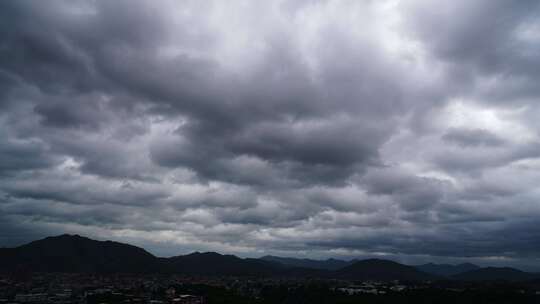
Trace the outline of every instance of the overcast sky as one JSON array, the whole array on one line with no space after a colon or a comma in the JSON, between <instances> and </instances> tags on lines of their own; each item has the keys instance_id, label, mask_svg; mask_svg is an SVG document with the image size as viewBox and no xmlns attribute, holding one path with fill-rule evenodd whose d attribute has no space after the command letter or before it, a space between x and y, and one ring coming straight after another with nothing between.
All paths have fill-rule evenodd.
<instances>
[{"instance_id":1,"label":"overcast sky","mask_svg":"<svg viewBox=\"0 0 540 304\"><path fill-rule=\"evenodd\" d=\"M406 262L431 261L472 261L487 264L532 265L540 263L540 2L491 0L410 1L13 1L0 1L0 246L15 246L50 234L76 233L98 239L112 239L139 245L162 257L200 250L254 256L269 254L314 258L382 256Z\"/></svg>"}]
</instances>

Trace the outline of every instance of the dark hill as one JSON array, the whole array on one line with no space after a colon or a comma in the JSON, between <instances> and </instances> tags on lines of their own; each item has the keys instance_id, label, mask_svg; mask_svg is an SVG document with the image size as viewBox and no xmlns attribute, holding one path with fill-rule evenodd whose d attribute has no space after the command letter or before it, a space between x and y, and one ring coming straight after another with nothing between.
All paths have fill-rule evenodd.
<instances>
[{"instance_id":1,"label":"dark hill","mask_svg":"<svg viewBox=\"0 0 540 304\"><path fill-rule=\"evenodd\" d=\"M196 253L168 258L158 258L141 248L126 244L110 241L98 241L76 235L62 235L47 238L14 248L6 248L0 249L0 271L10 271L25 270L37 272L93 272L97 273L116 272L128 273L157 272L178 273L196 275L255 275L262 276L282 273L283 266L272 262L255 259L244 259L231 255L223 255L216 253Z\"/></svg>"},{"instance_id":2,"label":"dark hill","mask_svg":"<svg viewBox=\"0 0 540 304\"><path fill-rule=\"evenodd\" d=\"M337 277L342 279L363 280L392 281L390 280L413 281L420 281L436 279L435 276L422 272L411 266L404 265L393 261L378 259L369 259L365 260L359 261L336 272Z\"/></svg>"},{"instance_id":3,"label":"dark hill","mask_svg":"<svg viewBox=\"0 0 540 304\"><path fill-rule=\"evenodd\" d=\"M269 255L259 258L262 260L276 262L289 267L298 267L315 269L326 270L337 270L349 265L355 262L351 262L335 259L319 260L307 259L303 259L283 257L273 256Z\"/></svg>"},{"instance_id":4,"label":"dark hill","mask_svg":"<svg viewBox=\"0 0 540 304\"><path fill-rule=\"evenodd\" d=\"M224 255L213 252L202 253L196 252L191 254L164 259L161 259L165 267L164 271L172 271L178 273L206 275L234 275L253 276L257 275L261 276L274 274L279 272L281 268L278 264L272 262L255 259L244 259L231 255Z\"/></svg>"},{"instance_id":5,"label":"dark hill","mask_svg":"<svg viewBox=\"0 0 540 304\"><path fill-rule=\"evenodd\" d=\"M429 263L427 264L415 266L418 270L431 274L441 276L450 276L469 271L479 269L480 267L476 265L469 263L465 263L457 265L445 264L439 264Z\"/></svg>"},{"instance_id":6,"label":"dark hill","mask_svg":"<svg viewBox=\"0 0 540 304\"><path fill-rule=\"evenodd\" d=\"M143 249L135 246L109 241L98 241L76 235L60 235L62 236L50 237L14 248L4 249L0 254L2 262L0 262L4 269L28 269L39 272L138 272L155 271L157 266L155 257Z\"/></svg>"},{"instance_id":7,"label":"dark hill","mask_svg":"<svg viewBox=\"0 0 540 304\"><path fill-rule=\"evenodd\" d=\"M539 277L534 274L521 271L513 268L505 267L487 267L458 274L451 277L453 279L463 281L509 281L513 282L522 281L532 280Z\"/></svg>"}]
</instances>

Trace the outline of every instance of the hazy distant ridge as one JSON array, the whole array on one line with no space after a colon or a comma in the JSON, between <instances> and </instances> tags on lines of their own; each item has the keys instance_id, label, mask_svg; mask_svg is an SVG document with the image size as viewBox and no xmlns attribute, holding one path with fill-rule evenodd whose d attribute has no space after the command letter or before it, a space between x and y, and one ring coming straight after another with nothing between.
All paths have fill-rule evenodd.
<instances>
[{"instance_id":1,"label":"hazy distant ridge","mask_svg":"<svg viewBox=\"0 0 540 304\"><path fill-rule=\"evenodd\" d=\"M267 255L260 258L260 259L268 261L276 262L290 267L301 267L317 269L328 270L337 270L352 264L357 260L350 261L346 261L337 259L331 259L321 260L292 258L288 257L283 257Z\"/></svg>"},{"instance_id":2,"label":"hazy distant ridge","mask_svg":"<svg viewBox=\"0 0 540 304\"><path fill-rule=\"evenodd\" d=\"M173 273L195 275L262 276L285 276L331 278L354 280L404 280L411 281L434 280L443 278L466 281L493 280L523 281L538 278L537 275L510 268L480 268L474 264L445 265L427 264L414 267L387 260L375 259L346 261L331 259L321 261L306 259L285 258L272 256L266 256L259 259L243 258L211 252L201 253L197 252L168 258L159 258L139 247L112 241L98 241L76 235L63 235L39 240L14 248L0 248L0 271L68 272L85 272L108 273L114 272L133 273Z\"/></svg>"}]
</instances>

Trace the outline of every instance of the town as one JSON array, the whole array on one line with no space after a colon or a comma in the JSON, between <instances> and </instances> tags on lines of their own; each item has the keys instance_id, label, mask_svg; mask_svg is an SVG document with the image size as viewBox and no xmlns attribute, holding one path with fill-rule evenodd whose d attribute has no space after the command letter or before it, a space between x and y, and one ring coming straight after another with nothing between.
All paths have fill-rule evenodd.
<instances>
[{"instance_id":1,"label":"town","mask_svg":"<svg viewBox=\"0 0 540 304\"><path fill-rule=\"evenodd\" d=\"M247 303L352 303L361 299L376 299L383 303L392 303L399 298L413 299L417 297L425 299L466 299L471 301L477 298L485 299L491 297L494 303L504 303L508 300L523 303L534 303L540 299L540 284L531 284L485 283L479 284L452 282L404 282L354 281L313 279L237 277L227 276L202 276L131 274L26 273L22 272L0 275L0 304L21 304L25 303L42 304L94 304L117 303L156 304Z\"/></svg>"}]
</instances>

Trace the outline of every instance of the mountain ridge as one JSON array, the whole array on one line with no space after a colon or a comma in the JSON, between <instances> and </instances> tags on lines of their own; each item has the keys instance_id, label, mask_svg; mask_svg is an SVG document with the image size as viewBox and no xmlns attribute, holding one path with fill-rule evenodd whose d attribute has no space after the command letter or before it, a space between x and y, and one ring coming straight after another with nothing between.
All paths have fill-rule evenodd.
<instances>
[{"instance_id":1,"label":"mountain ridge","mask_svg":"<svg viewBox=\"0 0 540 304\"><path fill-rule=\"evenodd\" d=\"M356 262L337 271L337 277L342 279L365 280L371 280L388 281L392 280L415 281L435 280L439 277L418 270L414 267L401 264L393 261L380 259L367 259Z\"/></svg>"},{"instance_id":2,"label":"mountain ridge","mask_svg":"<svg viewBox=\"0 0 540 304\"><path fill-rule=\"evenodd\" d=\"M420 265L413 266L421 271L435 275L449 277L461 273L481 268L480 266L470 263L463 263L454 265L450 264L442 264L429 263Z\"/></svg>"},{"instance_id":3,"label":"mountain ridge","mask_svg":"<svg viewBox=\"0 0 540 304\"><path fill-rule=\"evenodd\" d=\"M316 269L325 270L337 270L344 267L349 265L355 262L356 260L347 261L331 258L324 260L319 260L303 258L283 257L275 256L271 255L267 255L260 258L262 260L277 262L289 267L300 267Z\"/></svg>"},{"instance_id":4,"label":"mountain ridge","mask_svg":"<svg viewBox=\"0 0 540 304\"><path fill-rule=\"evenodd\" d=\"M455 280L466 281L507 281L512 282L527 281L536 279L540 279L540 275L523 271L508 267L485 267L455 275L450 278Z\"/></svg>"},{"instance_id":5,"label":"mountain ridge","mask_svg":"<svg viewBox=\"0 0 540 304\"><path fill-rule=\"evenodd\" d=\"M287 258L272 256L258 258L242 258L229 254L225 255L215 252L197 252L165 258L155 256L144 249L133 245L108 240L100 241L77 235L64 234L38 240L13 248L0 248L0 271L18 271L22 269L35 272L47 272L146 273L175 273L191 275L258 276L310 277L355 280L374 280L387 281L391 280L420 281L445 279L467 281L505 280L514 281L522 281L540 278L538 275L507 267L502 268L492 267L481 268L473 264L448 265L431 263L415 266L404 265L393 261L380 259L352 260L348 262L336 259L318 260ZM443 275L418 269L427 265L432 268L470 269L464 272Z\"/></svg>"}]
</instances>

